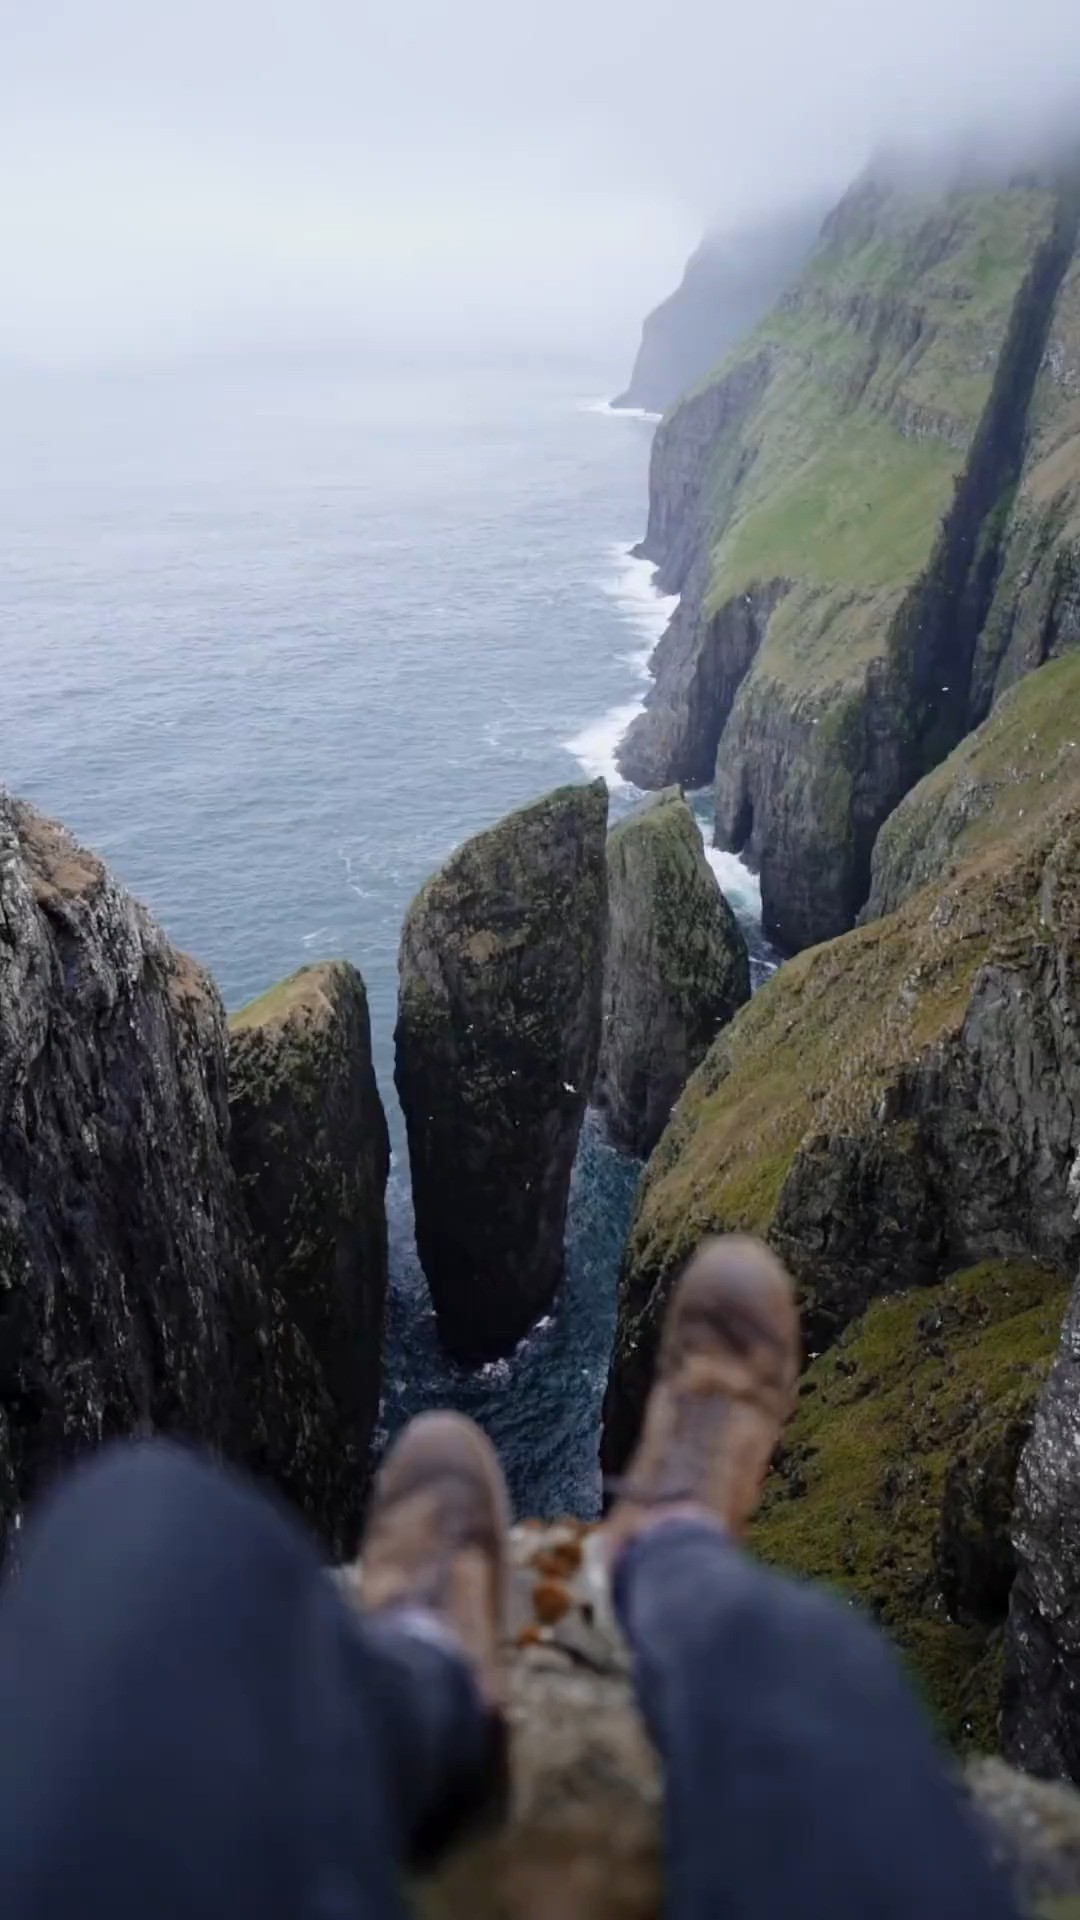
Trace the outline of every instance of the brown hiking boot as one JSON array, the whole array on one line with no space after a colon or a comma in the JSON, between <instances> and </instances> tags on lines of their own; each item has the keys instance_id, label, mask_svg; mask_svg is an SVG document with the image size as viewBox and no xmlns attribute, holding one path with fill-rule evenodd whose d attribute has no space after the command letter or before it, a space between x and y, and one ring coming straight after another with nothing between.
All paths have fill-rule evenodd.
<instances>
[{"instance_id":1,"label":"brown hiking boot","mask_svg":"<svg viewBox=\"0 0 1080 1920\"><path fill-rule=\"evenodd\" d=\"M712 1238L701 1246L676 1285L665 1319L655 1379L646 1407L641 1435L625 1478L617 1483L617 1500L604 1525L610 1558L641 1529L676 1512L714 1519L735 1535L741 1534L753 1509L783 1426L793 1409L800 1359L798 1317L790 1275L763 1243L747 1237Z\"/></svg>"},{"instance_id":2,"label":"brown hiking boot","mask_svg":"<svg viewBox=\"0 0 1080 1920\"><path fill-rule=\"evenodd\" d=\"M365 1611L418 1610L433 1618L463 1653L486 1704L498 1712L504 1705L500 1647L507 1611L509 1502L498 1458L486 1436L467 1417L439 1411L414 1419L391 1447L375 1479L358 1569L359 1600Z\"/></svg>"}]
</instances>

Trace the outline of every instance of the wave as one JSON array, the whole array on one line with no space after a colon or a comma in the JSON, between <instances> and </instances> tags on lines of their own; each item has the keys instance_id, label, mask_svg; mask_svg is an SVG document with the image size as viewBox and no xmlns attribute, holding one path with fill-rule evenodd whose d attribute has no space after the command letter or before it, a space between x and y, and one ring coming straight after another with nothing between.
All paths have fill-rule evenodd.
<instances>
[{"instance_id":1,"label":"wave","mask_svg":"<svg viewBox=\"0 0 1080 1920\"><path fill-rule=\"evenodd\" d=\"M612 568L602 585L626 624L633 629L641 644L623 658L639 682L640 692L614 706L563 743L590 778L603 777L612 790L630 788L618 770L615 755L621 740L638 714L644 710L644 695L649 683L649 664L655 646L668 626L680 596L660 594L654 583L654 565L621 545L608 550Z\"/></svg>"},{"instance_id":2,"label":"wave","mask_svg":"<svg viewBox=\"0 0 1080 1920\"><path fill-rule=\"evenodd\" d=\"M638 407L616 406L609 398L582 399L577 404L578 411L615 417L644 420L656 424L663 418L661 413Z\"/></svg>"},{"instance_id":3,"label":"wave","mask_svg":"<svg viewBox=\"0 0 1080 1920\"><path fill-rule=\"evenodd\" d=\"M760 878L750 870L737 855L705 843L705 856L723 892L738 916L760 926L762 918L762 899Z\"/></svg>"}]
</instances>

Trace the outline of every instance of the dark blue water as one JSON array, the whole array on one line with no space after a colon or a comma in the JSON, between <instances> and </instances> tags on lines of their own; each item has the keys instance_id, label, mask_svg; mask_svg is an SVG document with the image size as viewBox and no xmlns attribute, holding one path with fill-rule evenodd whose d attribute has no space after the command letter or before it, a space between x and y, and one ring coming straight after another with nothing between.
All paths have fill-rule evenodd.
<instances>
[{"instance_id":1,"label":"dark blue water","mask_svg":"<svg viewBox=\"0 0 1080 1920\"><path fill-rule=\"evenodd\" d=\"M231 1008L310 959L343 953L362 969L371 995L377 1066L396 1148L389 1198L393 1244L385 1419L390 1430L418 1406L449 1400L477 1413L497 1438L519 1503L536 1512L594 1509L596 1425L614 1319L614 1278L637 1170L588 1131L574 1185L567 1284L556 1311L510 1360L468 1375L443 1360L411 1244L407 1182L391 1073L396 949L403 909L423 878L464 837L556 783L613 768L612 747L641 697L644 658L665 620L644 567L626 556L643 523L651 423L590 405L617 370L543 363L493 369L359 368L343 362L1 380L0 777L99 849L173 937L210 966ZM755 885L735 861L717 855L722 880L752 922ZM634 797L616 788L616 811Z\"/></svg>"}]
</instances>

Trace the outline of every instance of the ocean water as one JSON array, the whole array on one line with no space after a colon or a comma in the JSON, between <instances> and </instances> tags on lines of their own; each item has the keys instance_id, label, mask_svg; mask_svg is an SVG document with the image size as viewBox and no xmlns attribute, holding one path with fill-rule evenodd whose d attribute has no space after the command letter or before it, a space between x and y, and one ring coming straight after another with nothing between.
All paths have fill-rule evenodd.
<instances>
[{"instance_id":1,"label":"ocean water","mask_svg":"<svg viewBox=\"0 0 1080 1920\"><path fill-rule=\"evenodd\" d=\"M385 1432L425 1404L454 1403L478 1415L497 1440L520 1509L593 1512L598 1498L595 1434L614 1321L614 1279L638 1170L587 1125L573 1187L566 1285L555 1310L510 1359L471 1373L444 1360L413 1249L403 1131L391 1083L396 951L403 910L425 876L466 836L553 785L600 772L611 781L613 814L634 802L614 768L614 748L645 693L648 655L670 611L629 549L644 523L651 418L611 412L596 396L616 384L617 370L537 361L496 367L364 366L336 360L1 379L0 778L95 845L180 944L209 965L232 1008L308 960L344 954L363 970L371 999L376 1063L395 1146L389 1196L392 1288L386 1357ZM768 969L756 881L732 856L712 852L714 868L753 937L757 977Z\"/></svg>"}]
</instances>

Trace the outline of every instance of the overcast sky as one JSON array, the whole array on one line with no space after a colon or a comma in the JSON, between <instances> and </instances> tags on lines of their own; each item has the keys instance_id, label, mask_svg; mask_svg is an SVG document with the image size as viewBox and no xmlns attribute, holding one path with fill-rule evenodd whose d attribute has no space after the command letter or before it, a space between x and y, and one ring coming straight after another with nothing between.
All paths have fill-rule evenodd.
<instances>
[{"instance_id":1,"label":"overcast sky","mask_svg":"<svg viewBox=\"0 0 1080 1920\"><path fill-rule=\"evenodd\" d=\"M629 349L643 309L668 288L707 220L732 223L844 183L878 141L931 139L978 121L1011 141L1080 101L1080 0L756 0L737 8L706 0L241 0L0 0L0 247L4 263L0 354L46 360L365 338L407 342L443 338L589 351Z\"/></svg>"}]
</instances>

